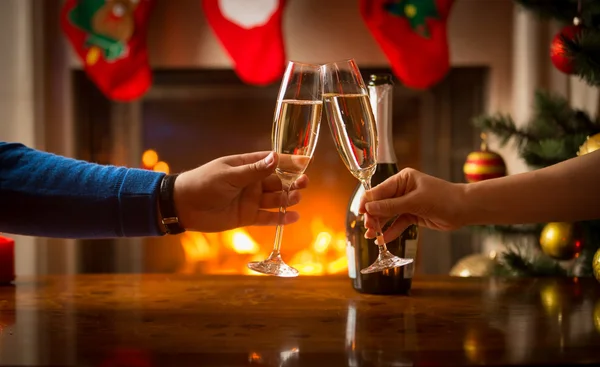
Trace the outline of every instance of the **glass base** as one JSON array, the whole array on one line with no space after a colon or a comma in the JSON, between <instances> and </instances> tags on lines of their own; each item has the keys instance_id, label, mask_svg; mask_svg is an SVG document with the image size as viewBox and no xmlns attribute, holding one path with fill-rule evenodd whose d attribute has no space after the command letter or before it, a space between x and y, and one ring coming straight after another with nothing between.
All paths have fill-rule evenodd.
<instances>
[{"instance_id":1,"label":"glass base","mask_svg":"<svg viewBox=\"0 0 600 367\"><path fill-rule=\"evenodd\" d=\"M278 257L269 257L267 260L251 262L247 264L248 268L259 273L281 277L296 277L300 274L298 270L286 264L281 258L282 257L276 256Z\"/></svg>"},{"instance_id":2,"label":"glass base","mask_svg":"<svg viewBox=\"0 0 600 367\"><path fill-rule=\"evenodd\" d=\"M388 269L404 266L409 264L413 262L413 259L406 259L398 257L394 255L387 250L386 250L380 254L376 261L368 267L361 270L361 274L366 274L378 272Z\"/></svg>"}]
</instances>

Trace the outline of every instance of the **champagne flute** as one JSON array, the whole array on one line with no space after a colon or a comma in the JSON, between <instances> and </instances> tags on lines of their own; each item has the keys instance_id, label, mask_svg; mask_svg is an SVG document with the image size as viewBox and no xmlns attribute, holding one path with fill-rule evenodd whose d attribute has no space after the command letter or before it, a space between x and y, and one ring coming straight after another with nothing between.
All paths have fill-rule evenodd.
<instances>
[{"instance_id":1,"label":"champagne flute","mask_svg":"<svg viewBox=\"0 0 600 367\"><path fill-rule=\"evenodd\" d=\"M357 65L354 59L324 64L322 70L324 106L333 138L340 157L352 175L360 181L367 193L371 188L371 178L376 170L377 158L377 134L375 121L369 99L368 92ZM394 255L387 249L379 222L377 222L376 227L377 241L379 249L378 258L369 266L361 270L362 274L373 273L410 264L414 260L401 258Z\"/></svg>"},{"instance_id":2,"label":"champagne flute","mask_svg":"<svg viewBox=\"0 0 600 367\"><path fill-rule=\"evenodd\" d=\"M280 251L283 231L283 219L286 212L290 188L294 183L304 172L308 166L313 155L318 138L323 104L322 97L322 81L320 76L321 66L290 61L285 72L277 99L272 132L272 148L279 156L276 172L282 183L281 205L279 211L279 222L277 226L273 250L266 260L247 263L249 268L260 273L284 277L294 277L299 274L298 270L288 265L282 260Z\"/></svg>"}]
</instances>

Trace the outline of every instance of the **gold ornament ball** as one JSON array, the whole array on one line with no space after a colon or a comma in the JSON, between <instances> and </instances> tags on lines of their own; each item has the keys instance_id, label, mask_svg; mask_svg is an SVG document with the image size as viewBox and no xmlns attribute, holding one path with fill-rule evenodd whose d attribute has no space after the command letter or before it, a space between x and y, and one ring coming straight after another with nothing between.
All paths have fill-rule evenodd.
<instances>
[{"instance_id":1,"label":"gold ornament ball","mask_svg":"<svg viewBox=\"0 0 600 367\"><path fill-rule=\"evenodd\" d=\"M579 156L581 156L590 153L599 149L600 149L600 133L599 133L587 138L585 142L581 145L577 154Z\"/></svg>"},{"instance_id":2,"label":"gold ornament ball","mask_svg":"<svg viewBox=\"0 0 600 367\"><path fill-rule=\"evenodd\" d=\"M581 284L579 278L547 278L539 280L539 292L541 303L546 311L550 315L557 315L565 311L573 309L576 305L580 305L585 299L582 292Z\"/></svg>"},{"instance_id":3,"label":"gold ornament ball","mask_svg":"<svg viewBox=\"0 0 600 367\"><path fill-rule=\"evenodd\" d=\"M594 255L593 258L592 262L593 270L594 277L600 282L600 249L598 249Z\"/></svg>"},{"instance_id":4,"label":"gold ornament ball","mask_svg":"<svg viewBox=\"0 0 600 367\"><path fill-rule=\"evenodd\" d=\"M540 244L543 251L547 255L558 260L568 260L572 259L580 253L582 248L582 244L580 240L576 235L574 225L571 223L559 222L552 222L547 224L543 229L540 238Z\"/></svg>"},{"instance_id":5,"label":"gold ornament ball","mask_svg":"<svg viewBox=\"0 0 600 367\"><path fill-rule=\"evenodd\" d=\"M597 301L594 308L593 314L594 324L597 331L600 332L600 301Z\"/></svg>"},{"instance_id":6,"label":"gold ornament ball","mask_svg":"<svg viewBox=\"0 0 600 367\"><path fill-rule=\"evenodd\" d=\"M496 263L494 258L481 254L472 254L461 259L454 265L450 271L450 276L467 277L485 277L491 274Z\"/></svg>"},{"instance_id":7,"label":"gold ornament ball","mask_svg":"<svg viewBox=\"0 0 600 367\"><path fill-rule=\"evenodd\" d=\"M551 283L545 283L540 290L540 294L541 302L544 308L548 314L553 315L559 314L563 307L562 296L558 284L553 282Z\"/></svg>"}]
</instances>

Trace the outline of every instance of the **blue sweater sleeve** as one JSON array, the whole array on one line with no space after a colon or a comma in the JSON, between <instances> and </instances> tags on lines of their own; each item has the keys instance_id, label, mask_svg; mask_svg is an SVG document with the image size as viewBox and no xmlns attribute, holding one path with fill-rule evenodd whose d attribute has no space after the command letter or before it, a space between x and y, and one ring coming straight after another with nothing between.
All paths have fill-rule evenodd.
<instances>
[{"instance_id":1,"label":"blue sweater sleeve","mask_svg":"<svg viewBox=\"0 0 600 367\"><path fill-rule=\"evenodd\" d=\"M99 238L156 236L162 234L157 225L157 198L160 182L164 174L147 170L101 165L63 157L29 148L21 144L0 142L0 232L37 236L65 238Z\"/></svg>"}]
</instances>

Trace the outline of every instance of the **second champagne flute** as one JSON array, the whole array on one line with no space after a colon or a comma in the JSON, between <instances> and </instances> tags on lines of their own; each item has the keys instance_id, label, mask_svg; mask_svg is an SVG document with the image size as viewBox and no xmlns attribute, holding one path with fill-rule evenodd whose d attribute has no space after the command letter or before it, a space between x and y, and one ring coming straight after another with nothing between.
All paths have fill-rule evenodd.
<instances>
[{"instance_id":1,"label":"second champagne flute","mask_svg":"<svg viewBox=\"0 0 600 367\"><path fill-rule=\"evenodd\" d=\"M319 65L301 63L290 61L284 75L277 100L272 131L272 147L279 157L276 173L281 180L282 186L281 206L279 212L279 221L276 231L273 251L266 260L248 263L249 268L260 273L284 277L294 277L299 274L298 270L288 265L282 260L280 251L283 231L283 221L286 210L290 188L294 183L304 172L309 164L315 149L319 133L322 110L322 87L320 75L321 69Z\"/></svg>"},{"instance_id":2,"label":"second champagne flute","mask_svg":"<svg viewBox=\"0 0 600 367\"><path fill-rule=\"evenodd\" d=\"M349 60L329 63L322 66L323 90L324 105L332 135L338 152L344 163L353 176L359 180L367 192L371 189L371 178L375 172L377 161L377 135L376 126L366 86L354 60ZM362 274L372 273L406 265L412 263L414 259L406 259L395 256L388 250L379 224L377 224L377 240L379 248L379 255L375 262L366 268L361 270Z\"/></svg>"}]
</instances>

